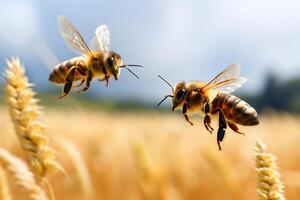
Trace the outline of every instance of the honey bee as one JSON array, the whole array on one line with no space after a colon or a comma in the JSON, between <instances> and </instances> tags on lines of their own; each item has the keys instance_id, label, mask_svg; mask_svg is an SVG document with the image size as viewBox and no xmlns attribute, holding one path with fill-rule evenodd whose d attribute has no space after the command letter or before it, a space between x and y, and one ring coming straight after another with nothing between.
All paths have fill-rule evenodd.
<instances>
[{"instance_id":1,"label":"honey bee","mask_svg":"<svg viewBox=\"0 0 300 200\"><path fill-rule=\"evenodd\" d=\"M210 81L207 83L195 81L184 83L186 82L179 82L174 87L167 81L163 77L159 76L162 80L168 84L172 89L173 94L165 96L162 101L159 102L158 106L170 96L172 99L172 111L179 109L182 111L186 121L193 125L193 124L189 119L188 114L195 113L204 113L204 126L211 134L214 129L211 126L211 116L215 115L218 117L219 125L217 133L217 143L220 151L222 146L220 144L223 140L227 126L228 125L235 133L243 134L236 124L247 126L250 126L259 124L258 115L255 109L247 103L239 98L231 94L233 92L240 87L246 82L246 78L239 76L240 72L240 66L237 64L233 64L227 68Z\"/></svg>"},{"instance_id":2,"label":"honey bee","mask_svg":"<svg viewBox=\"0 0 300 200\"><path fill-rule=\"evenodd\" d=\"M120 69L125 68L135 76L139 78L135 73L127 67L144 67L141 65L134 65L128 64L124 65L121 56L117 53L109 50L110 40L110 33L108 27L105 25L98 26L95 32L95 36L92 41L93 51L90 50L83 38L79 32L65 16L58 16L58 25L60 33L67 45L74 51L81 54L81 56L75 57L56 66L51 73L49 77L49 81L59 84L64 84L63 93L59 98L62 98L68 95L72 87L78 87L86 83L84 88L76 92L79 93L84 92L90 87L90 83L94 77L99 78L99 81L106 81L106 87L108 87L109 80L112 76L116 80L118 80L120 76ZM74 81L81 81L79 85L73 86Z\"/></svg>"}]
</instances>

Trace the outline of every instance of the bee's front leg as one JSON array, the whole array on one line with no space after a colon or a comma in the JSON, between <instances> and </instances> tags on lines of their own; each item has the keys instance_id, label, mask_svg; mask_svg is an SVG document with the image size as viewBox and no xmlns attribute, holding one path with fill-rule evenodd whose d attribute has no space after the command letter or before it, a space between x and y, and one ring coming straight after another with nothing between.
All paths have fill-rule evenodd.
<instances>
[{"instance_id":1,"label":"bee's front leg","mask_svg":"<svg viewBox=\"0 0 300 200\"><path fill-rule=\"evenodd\" d=\"M106 87L108 87L109 83L108 79L110 78L107 76L107 72L104 66L103 67L103 72L105 75L104 80L105 78L106 83Z\"/></svg>"},{"instance_id":2,"label":"bee's front leg","mask_svg":"<svg viewBox=\"0 0 300 200\"><path fill-rule=\"evenodd\" d=\"M217 134L217 141L219 149L220 150L222 150L220 143L221 142L223 141L225 135L225 131L227 127L227 124L223 113L220 109L219 111L219 126Z\"/></svg>"},{"instance_id":3,"label":"bee's front leg","mask_svg":"<svg viewBox=\"0 0 300 200\"><path fill-rule=\"evenodd\" d=\"M86 81L86 86L81 90L77 91L78 94L82 93L83 92L84 92L89 89L90 85L91 80L92 82L93 75L91 71L88 72L88 77Z\"/></svg>"},{"instance_id":4,"label":"bee's front leg","mask_svg":"<svg viewBox=\"0 0 300 200\"><path fill-rule=\"evenodd\" d=\"M106 76L103 78L98 80L101 81L106 81L106 85L104 86L108 87L109 85L109 78L110 77Z\"/></svg>"},{"instance_id":5,"label":"bee's front leg","mask_svg":"<svg viewBox=\"0 0 300 200\"><path fill-rule=\"evenodd\" d=\"M109 85L109 81L108 76L105 75L106 87L110 86Z\"/></svg>"},{"instance_id":6,"label":"bee's front leg","mask_svg":"<svg viewBox=\"0 0 300 200\"><path fill-rule=\"evenodd\" d=\"M189 119L189 118L187 114L187 110L189 106L187 106L189 105L185 103L183 106L183 107L182 111L186 121L190 123L191 126L193 126L193 124Z\"/></svg>"},{"instance_id":7,"label":"bee's front leg","mask_svg":"<svg viewBox=\"0 0 300 200\"><path fill-rule=\"evenodd\" d=\"M205 103L204 108L205 115L204 120L204 125L207 131L209 131L211 134L214 129L211 127L211 118L209 114L210 112L210 105L207 101L207 103Z\"/></svg>"}]
</instances>

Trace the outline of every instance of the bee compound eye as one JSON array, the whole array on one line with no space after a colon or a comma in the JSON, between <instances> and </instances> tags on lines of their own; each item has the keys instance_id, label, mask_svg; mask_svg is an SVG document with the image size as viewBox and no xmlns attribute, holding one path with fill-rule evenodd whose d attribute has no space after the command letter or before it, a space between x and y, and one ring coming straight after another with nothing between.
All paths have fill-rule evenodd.
<instances>
[{"instance_id":1,"label":"bee compound eye","mask_svg":"<svg viewBox=\"0 0 300 200\"><path fill-rule=\"evenodd\" d=\"M111 68L114 64L114 59L115 58L111 57L109 58L108 59L108 63L110 67L111 65Z\"/></svg>"},{"instance_id":2,"label":"bee compound eye","mask_svg":"<svg viewBox=\"0 0 300 200\"><path fill-rule=\"evenodd\" d=\"M184 89L180 89L177 93L176 96L178 99L182 99L183 98L185 94L185 90Z\"/></svg>"}]
</instances>

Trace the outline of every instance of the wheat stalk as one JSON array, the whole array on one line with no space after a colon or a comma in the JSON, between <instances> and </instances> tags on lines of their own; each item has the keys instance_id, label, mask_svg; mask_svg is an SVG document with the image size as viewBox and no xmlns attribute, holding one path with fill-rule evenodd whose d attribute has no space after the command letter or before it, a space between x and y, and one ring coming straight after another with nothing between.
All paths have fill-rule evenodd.
<instances>
[{"instance_id":1,"label":"wheat stalk","mask_svg":"<svg viewBox=\"0 0 300 200\"><path fill-rule=\"evenodd\" d=\"M30 196L32 200L46 200L48 199L42 188L38 186L35 180L34 175L28 168L25 163L21 160L14 156L4 149L0 149L0 162L4 167L5 169L9 171L14 178L17 185L26 190Z\"/></svg>"},{"instance_id":2,"label":"wheat stalk","mask_svg":"<svg viewBox=\"0 0 300 200\"><path fill-rule=\"evenodd\" d=\"M260 200L285 200L284 193L284 187L280 180L280 176L276 162L276 157L270 153L266 152L266 147L262 142L258 140L256 144L256 170L258 174L258 195Z\"/></svg>"},{"instance_id":3,"label":"wheat stalk","mask_svg":"<svg viewBox=\"0 0 300 200\"><path fill-rule=\"evenodd\" d=\"M135 158L137 166L140 171L139 181L139 185L143 199L167 199L166 197L167 195L165 191L167 187L166 175L163 168L160 163L156 160L154 161L146 150L144 145L132 142L131 145L133 154Z\"/></svg>"},{"instance_id":4,"label":"wheat stalk","mask_svg":"<svg viewBox=\"0 0 300 200\"><path fill-rule=\"evenodd\" d=\"M40 108L37 104L38 100L34 97L35 93L32 88L32 84L30 84L25 74L25 68L21 64L19 58L12 58L11 61L7 61L8 66L4 74L6 80L5 91L11 117L22 148L24 152L31 171L32 171L36 178L41 178L45 176L47 172L53 169L61 169L60 165L55 161L55 151L48 146L49 140L44 133L44 124L40 122L39 115L40 117Z\"/></svg>"},{"instance_id":5,"label":"wheat stalk","mask_svg":"<svg viewBox=\"0 0 300 200\"><path fill-rule=\"evenodd\" d=\"M83 195L85 199L90 199L93 195L94 192L93 185L88 168L87 167L86 163L81 155L81 154L79 150L76 145L72 143L67 140L62 139L61 141L61 145L65 151L68 155L72 162L72 164L76 172L77 176L77 178L81 186L82 191L82 195Z\"/></svg>"},{"instance_id":6,"label":"wheat stalk","mask_svg":"<svg viewBox=\"0 0 300 200\"><path fill-rule=\"evenodd\" d=\"M3 168L0 165L0 200L10 200L12 199L11 196L9 189L9 187L7 179L6 174Z\"/></svg>"},{"instance_id":7,"label":"wheat stalk","mask_svg":"<svg viewBox=\"0 0 300 200\"><path fill-rule=\"evenodd\" d=\"M238 184L237 173L236 175L235 171L226 158L224 158L224 154L220 156L215 150L209 149L205 149L207 150L203 151L203 155L212 168L215 173L218 174L219 179L223 181L225 188L231 191L235 191L234 190Z\"/></svg>"}]
</instances>

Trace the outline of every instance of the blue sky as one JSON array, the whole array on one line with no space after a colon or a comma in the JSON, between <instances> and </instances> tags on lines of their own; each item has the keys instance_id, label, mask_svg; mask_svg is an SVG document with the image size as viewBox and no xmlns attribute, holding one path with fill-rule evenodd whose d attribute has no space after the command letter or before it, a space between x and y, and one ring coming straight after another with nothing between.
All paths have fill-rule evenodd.
<instances>
[{"instance_id":1,"label":"blue sky","mask_svg":"<svg viewBox=\"0 0 300 200\"><path fill-rule=\"evenodd\" d=\"M96 95L117 98L125 98L138 97L145 100L151 99L158 99L165 94L170 93L170 89L155 76L159 73L173 84L181 80L208 80L232 63L240 63L242 67L242 75L247 77L248 81L240 91L245 92L254 92L262 88L265 74L270 71L276 73L283 79L299 76L300 72L300 2L289 0L254 0L250 1L230 0L216 0L204 1L188 0L184 1L168 0L155 0L149 1L133 0L129 1L121 0L83 1L25 0L2 0L0 6L0 40L1 72L5 63L5 59L16 55L20 56L32 81L41 88L53 88L60 92L60 87L54 86L48 80L49 68L61 61L77 56L66 46L58 32L56 21L57 15L66 15L80 31L88 43L92 38L96 27L101 24L106 24L110 27L111 37L111 49L121 54L125 63L131 63L144 64L146 68L134 70L142 79L138 80L126 71L122 72L120 81L112 81L109 89L105 88L98 81L94 81L89 92Z\"/></svg>"}]
</instances>

